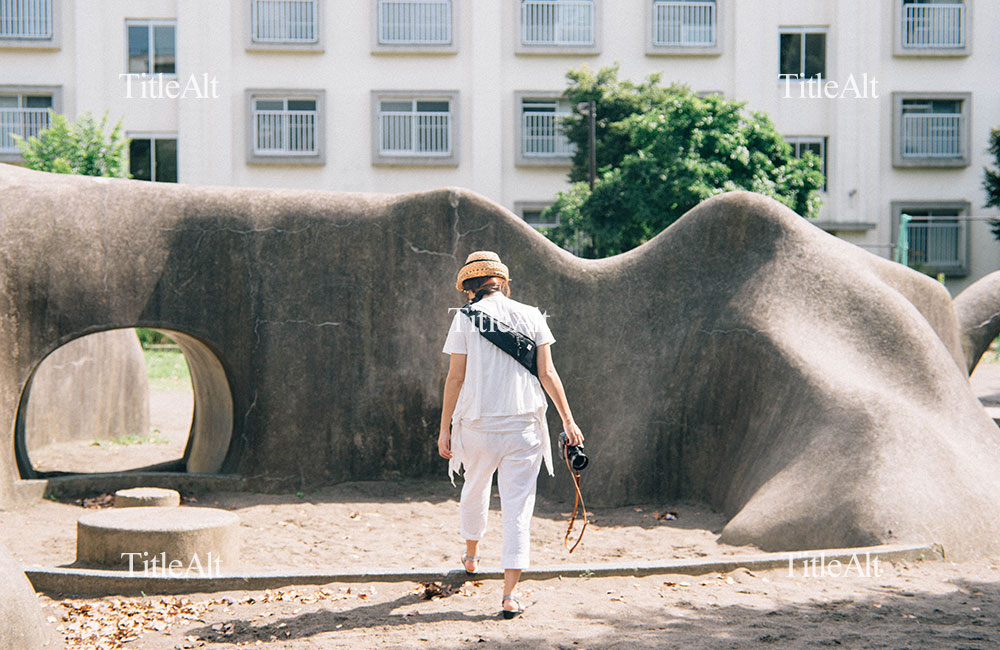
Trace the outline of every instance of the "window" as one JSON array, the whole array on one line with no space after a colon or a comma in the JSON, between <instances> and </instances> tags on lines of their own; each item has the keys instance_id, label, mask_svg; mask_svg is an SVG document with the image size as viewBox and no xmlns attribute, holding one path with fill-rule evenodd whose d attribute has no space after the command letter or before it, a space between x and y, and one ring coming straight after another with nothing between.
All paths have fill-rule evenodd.
<instances>
[{"instance_id":1,"label":"window","mask_svg":"<svg viewBox=\"0 0 1000 650\"><path fill-rule=\"evenodd\" d=\"M129 157L130 173L134 179L161 182L177 182L177 142L175 136L132 136L129 145Z\"/></svg>"},{"instance_id":2,"label":"window","mask_svg":"<svg viewBox=\"0 0 1000 650\"><path fill-rule=\"evenodd\" d=\"M452 0L378 0L377 15L377 45L432 46L449 46L452 42Z\"/></svg>"},{"instance_id":3,"label":"window","mask_svg":"<svg viewBox=\"0 0 1000 650\"><path fill-rule=\"evenodd\" d=\"M17 136L26 139L32 136L37 136L38 132L49 126L49 112L53 107L53 96L49 94L7 93L0 91L0 154L13 154L20 157L20 151L13 136Z\"/></svg>"},{"instance_id":4,"label":"window","mask_svg":"<svg viewBox=\"0 0 1000 650\"><path fill-rule=\"evenodd\" d=\"M128 60L127 67L129 73L138 74L176 74L176 29L174 21L127 21Z\"/></svg>"},{"instance_id":5,"label":"window","mask_svg":"<svg viewBox=\"0 0 1000 650\"><path fill-rule=\"evenodd\" d=\"M964 0L902 0L900 19L900 44L903 50L950 50L966 48L966 26L968 10Z\"/></svg>"},{"instance_id":6,"label":"window","mask_svg":"<svg viewBox=\"0 0 1000 650\"><path fill-rule=\"evenodd\" d=\"M716 0L654 0L652 5L653 9L652 32L652 44L656 46L711 47L716 44Z\"/></svg>"},{"instance_id":7,"label":"window","mask_svg":"<svg viewBox=\"0 0 1000 650\"><path fill-rule=\"evenodd\" d=\"M323 144L325 128L324 109L325 90L248 90L249 120L247 156L249 163L321 164L325 161Z\"/></svg>"},{"instance_id":8,"label":"window","mask_svg":"<svg viewBox=\"0 0 1000 650\"><path fill-rule=\"evenodd\" d=\"M893 202L892 207L894 214L894 235L897 245L902 243L898 229L905 223L907 228L906 247L906 262L908 266L932 275L943 273L952 277L966 275L968 266L968 250L967 219L970 204L962 201L952 202Z\"/></svg>"},{"instance_id":9,"label":"window","mask_svg":"<svg viewBox=\"0 0 1000 650\"><path fill-rule=\"evenodd\" d=\"M969 165L968 125L969 95L932 93L921 95L893 93L895 126L894 131L895 148L894 161L895 166L965 166Z\"/></svg>"},{"instance_id":10,"label":"window","mask_svg":"<svg viewBox=\"0 0 1000 650\"><path fill-rule=\"evenodd\" d=\"M375 104L375 142L373 162L379 164L453 164L458 161L454 145L456 141L457 92L428 93L377 92L373 94Z\"/></svg>"},{"instance_id":11,"label":"window","mask_svg":"<svg viewBox=\"0 0 1000 650\"><path fill-rule=\"evenodd\" d=\"M53 35L53 21L52 0L0 0L0 39L51 39Z\"/></svg>"},{"instance_id":12,"label":"window","mask_svg":"<svg viewBox=\"0 0 1000 650\"><path fill-rule=\"evenodd\" d=\"M518 92L516 96L516 103L519 109L517 129L518 136L517 165L553 165L564 166L570 164L575 150L563 131L562 119L571 115L570 107L558 92L536 93Z\"/></svg>"},{"instance_id":13,"label":"window","mask_svg":"<svg viewBox=\"0 0 1000 650\"><path fill-rule=\"evenodd\" d=\"M591 47L595 46L595 0L520 0L521 45L530 46L560 46Z\"/></svg>"},{"instance_id":14,"label":"window","mask_svg":"<svg viewBox=\"0 0 1000 650\"><path fill-rule=\"evenodd\" d=\"M318 0L251 0L251 39L252 43L275 44L318 44Z\"/></svg>"},{"instance_id":15,"label":"window","mask_svg":"<svg viewBox=\"0 0 1000 650\"><path fill-rule=\"evenodd\" d=\"M797 158L802 158L806 152L810 152L817 156L821 162L821 166L820 170L824 175L824 183L821 189L823 191L827 191L827 158L826 149L827 137L799 136L786 136L785 139L793 149L793 155Z\"/></svg>"},{"instance_id":16,"label":"window","mask_svg":"<svg viewBox=\"0 0 1000 650\"><path fill-rule=\"evenodd\" d=\"M551 205L551 201L520 201L515 203L514 212L520 216L527 224L535 228L546 228L555 226L559 224L558 214L548 216L546 219L542 217L543 211Z\"/></svg>"},{"instance_id":17,"label":"window","mask_svg":"<svg viewBox=\"0 0 1000 650\"><path fill-rule=\"evenodd\" d=\"M779 78L806 79L826 77L826 28L805 27L803 28L781 28L779 35L780 62L779 69Z\"/></svg>"}]
</instances>

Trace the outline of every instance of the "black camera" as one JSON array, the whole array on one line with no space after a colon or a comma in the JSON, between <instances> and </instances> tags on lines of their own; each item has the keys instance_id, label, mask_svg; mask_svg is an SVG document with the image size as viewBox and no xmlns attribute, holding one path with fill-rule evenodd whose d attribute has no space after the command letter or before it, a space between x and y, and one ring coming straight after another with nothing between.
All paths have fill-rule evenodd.
<instances>
[{"instance_id":1,"label":"black camera","mask_svg":"<svg viewBox=\"0 0 1000 650\"><path fill-rule=\"evenodd\" d=\"M573 470L579 472L586 468L589 463L589 459L584 452L584 445L566 445L567 436L565 432L560 433L560 451L565 450L564 454Z\"/></svg>"}]
</instances>

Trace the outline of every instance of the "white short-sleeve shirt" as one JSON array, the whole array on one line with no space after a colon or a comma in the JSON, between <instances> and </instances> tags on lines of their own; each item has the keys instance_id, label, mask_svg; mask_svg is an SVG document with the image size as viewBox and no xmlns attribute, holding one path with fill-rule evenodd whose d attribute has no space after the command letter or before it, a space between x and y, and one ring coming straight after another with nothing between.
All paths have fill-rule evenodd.
<instances>
[{"instance_id":1,"label":"white short-sleeve shirt","mask_svg":"<svg viewBox=\"0 0 1000 650\"><path fill-rule=\"evenodd\" d=\"M456 404L456 413L460 419L475 421L484 418L504 417L533 414L547 405L544 392L537 378L511 356L484 337L469 317L456 310L443 350L447 354L461 353L467 355L465 379ZM555 339L542 314L537 308L513 300L497 292L474 303L474 308L488 314L534 340L537 346L554 343Z\"/></svg>"}]
</instances>

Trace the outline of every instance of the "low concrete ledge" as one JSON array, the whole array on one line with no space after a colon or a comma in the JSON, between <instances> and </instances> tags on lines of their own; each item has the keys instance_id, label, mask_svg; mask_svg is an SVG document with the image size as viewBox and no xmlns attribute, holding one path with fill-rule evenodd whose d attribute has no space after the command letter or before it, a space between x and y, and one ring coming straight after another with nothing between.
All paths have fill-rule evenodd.
<instances>
[{"instance_id":1,"label":"low concrete ledge","mask_svg":"<svg viewBox=\"0 0 1000 650\"><path fill-rule=\"evenodd\" d=\"M333 583L403 582L460 582L470 580L503 579L503 571L481 571L471 578L460 568L418 568L407 570L372 571L347 571L339 573L289 572L257 573L252 572L205 575L161 574L67 568L50 568L33 566L24 569L36 592L80 596L173 594L278 588L293 585L319 585ZM876 558L880 561L898 560L941 559L940 547L928 544L893 545L756 554L706 559L693 559L631 563L570 564L529 569L523 573L522 580L542 580L558 578L641 576L665 574L701 575L738 569L764 570L788 567L791 561L797 573L803 572L803 563L816 559L816 572L821 562L827 566L836 559L843 567L855 559L863 569Z\"/></svg>"},{"instance_id":2,"label":"low concrete ledge","mask_svg":"<svg viewBox=\"0 0 1000 650\"><path fill-rule=\"evenodd\" d=\"M51 477L21 482L27 484L22 489L36 494L41 490L45 497L64 498L76 498L140 487L151 487L171 489L184 494L193 493L239 491L243 489L244 481L241 476L224 474L196 474L180 472L153 472L128 471L113 473L77 474Z\"/></svg>"}]
</instances>

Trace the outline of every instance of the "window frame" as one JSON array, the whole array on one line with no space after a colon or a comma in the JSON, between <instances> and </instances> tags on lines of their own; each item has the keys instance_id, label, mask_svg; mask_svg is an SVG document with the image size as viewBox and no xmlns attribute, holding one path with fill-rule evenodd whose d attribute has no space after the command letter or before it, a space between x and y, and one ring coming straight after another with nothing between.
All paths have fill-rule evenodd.
<instances>
[{"instance_id":1,"label":"window frame","mask_svg":"<svg viewBox=\"0 0 1000 650\"><path fill-rule=\"evenodd\" d=\"M901 200L891 201L890 205L892 232L892 237L890 241L894 243L898 241L901 214L914 211L957 210L959 214L959 225L958 264L954 266L932 267L933 274L942 273L949 277L957 278L968 276L970 267L970 235L969 221L960 217L967 217L971 215L971 202L960 200ZM907 267L920 271L915 267Z\"/></svg>"},{"instance_id":2,"label":"window frame","mask_svg":"<svg viewBox=\"0 0 1000 650\"><path fill-rule=\"evenodd\" d=\"M180 183L179 151L177 149L178 138L176 132L171 133L165 132L128 132L126 135L130 143L135 140L149 140L151 144L150 148L151 178L148 182L157 182L164 183L169 182ZM164 140L172 140L175 144L175 155L176 153L175 166L177 169L177 181L161 181L156 179L156 141L162 141ZM129 152L129 171L131 175L131 152Z\"/></svg>"},{"instance_id":3,"label":"window frame","mask_svg":"<svg viewBox=\"0 0 1000 650\"><path fill-rule=\"evenodd\" d=\"M527 225L537 230L544 228L556 227L559 223L558 218L555 223L548 224L542 223L532 223L525 218L525 211L541 211L553 205L553 200L543 201L524 200L514 202L514 208L513 212Z\"/></svg>"},{"instance_id":4,"label":"window frame","mask_svg":"<svg viewBox=\"0 0 1000 650\"><path fill-rule=\"evenodd\" d=\"M522 8L524 0L518 0L514 2L509 2L510 10L512 12L511 23L514 27L513 32L515 54L522 55L597 55L601 54L602 40L604 0L590 0L593 6L593 44L525 44L522 40L523 29L522 20Z\"/></svg>"},{"instance_id":5,"label":"window frame","mask_svg":"<svg viewBox=\"0 0 1000 650\"><path fill-rule=\"evenodd\" d=\"M828 52L829 48L829 25L802 26L780 25L778 29L778 72L777 79L779 83L794 82L802 83L819 81L824 82L831 78ZM781 67L781 37L787 34L801 35L801 46L800 63L798 76L793 77L782 72ZM805 77L806 49L805 41L808 34L824 34L823 71L820 76Z\"/></svg>"},{"instance_id":6,"label":"window frame","mask_svg":"<svg viewBox=\"0 0 1000 650\"><path fill-rule=\"evenodd\" d=\"M315 20L316 40L312 42L288 41L254 41L253 16L253 0L240 2L245 14L244 23L244 33L245 37L244 50L250 52L293 52L321 54L325 51L323 22L325 15L323 0L315 0Z\"/></svg>"},{"instance_id":7,"label":"window frame","mask_svg":"<svg viewBox=\"0 0 1000 650\"><path fill-rule=\"evenodd\" d=\"M64 3L57 0L47 0L49 9L49 35L44 37L27 36L8 36L0 35L0 49L54 50L60 49L61 45L60 33L61 11Z\"/></svg>"},{"instance_id":8,"label":"window frame","mask_svg":"<svg viewBox=\"0 0 1000 650\"><path fill-rule=\"evenodd\" d=\"M650 56L717 56L723 53L723 35L731 5L731 0L714 0L715 8L715 42L712 46L696 45L672 45L656 44L653 36L656 23L654 16L656 0L643 0L646 4L645 16L646 54Z\"/></svg>"},{"instance_id":9,"label":"window frame","mask_svg":"<svg viewBox=\"0 0 1000 650\"><path fill-rule=\"evenodd\" d=\"M17 95L21 96L26 95L47 95L51 97L51 110L55 113L62 113L63 108L62 103L62 86L32 85L14 84L12 85L0 85L0 95ZM4 152L0 151L0 162L23 162L23 156L19 149L17 152Z\"/></svg>"},{"instance_id":10,"label":"window frame","mask_svg":"<svg viewBox=\"0 0 1000 650\"><path fill-rule=\"evenodd\" d=\"M573 154L545 156L532 156L525 154L523 147L524 134L523 113L523 102L533 100L546 102L553 101L558 102L565 101L561 91L514 91L514 102L515 162L515 166L540 167L567 167L572 165Z\"/></svg>"},{"instance_id":11,"label":"window frame","mask_svg":"<svg viewBox=\"0 0 1000 650\"><path fill-rule=\"evenodd\" d=\"M371 146L372 166L428 166L455 167L459 165L460 125L460 114L459 91L455 90L371 90ZM449 105L449 146L450 150L449 154L419 153L389 154L382 152L380 138L380 105L381 101L447 101Z\"/></svg>"},{"instance_id":12,"label":"window frame","mask_svg":"<svg viewBox=\"0 0 1000 650\"><path fill-rule=\"evenodd\" d=\"M165 78L176 78L178 74L177 19L156 19L126 18L124 22L124 36L125 40L124 55L125 59L124 74L135 75L148 78L161 75ZM160 25L168 25L174 28L174 72L170 73L152 72L155 55L154 46L155 42L154 27ZM148 27L148 42L149 48L146 72L130 72L129 39L129 26L144 26Z\"/></svg>"},{"instance_id":13,"label":"window frame","mask_svg":"<svg viewBox=\"0 0 1000 650\"><path fill-rule=\"evenodd\" d=\"M381 43L380 38L380 8L381 0L371 0L371 54L456 54L459 48L457 27L460 23L460 13L463 2L459 0L448 0L450 7L450 43Z\"/></svg>"},{"instance_id":14,"label":"window frame","mask_svg":"<svg viewBox=\"0 0 1000 650\"><path fill-rule=\"evenodd\" d=\"M322 89L259 88L245 90L245 118L246 164L281 165L323 165L326 161L326 104L325 97L326 91ZM290 100L307 100L316 102L316 152L299 154L285 153L270 154L257 152L255 146L256 138L255 101L260 100L282 100L286 101Z\"/></svg>"},{"instance_id":15,"label":"window frame","mask_svg":"<svg viewBox=\"0 0 1000 650\"><path fill-rule=\"evenodd\" d=\"M894 12L892 21L893 41L893 55L897 57L960 57L972 55L972 34L974 30L970 29L970 25L974 24L974 0L963 0L960 4L964 5L964 22L962 26L964 41L963 47L922 47L905 45L903 36L904 26L903 15L905 4L911 4L902 0L894 0L893 7Z\"/></svg>"},{"instance_id":16,"label":"window frame","mask_svg":"<svg viewBox=\"0 0 1000 650\"><path fill-rule=\"evenodd\" d=\"M821 171L824 175L824 184L819 191L825 194L828 190L829 180L828 166L829 154L829 136L799 135L785 135L784 140L795 148L797 145L818 143L821 148ZM793 150L793 155L797 158L801 157L795 154Z\"/></svg>"},{"instance_id":17,"label":"window frame","mask_svg":"<svg viewBox=\"0 0 1000 650\"><path fill-rule=\"evenodd\" d=\"M967 167L971 165L972 92L902 92L892 92L892 144L893 166L902 168L911 167ZM960 115L962 132L959 137L963 156L956 158L903 158L901 146L902 146L903 100L936 100L959 101L961 105Z\"/></svg>"}]
</instances>

